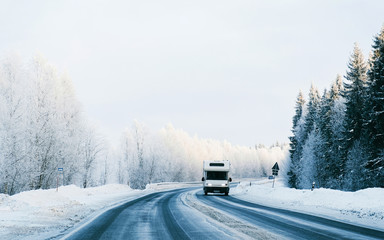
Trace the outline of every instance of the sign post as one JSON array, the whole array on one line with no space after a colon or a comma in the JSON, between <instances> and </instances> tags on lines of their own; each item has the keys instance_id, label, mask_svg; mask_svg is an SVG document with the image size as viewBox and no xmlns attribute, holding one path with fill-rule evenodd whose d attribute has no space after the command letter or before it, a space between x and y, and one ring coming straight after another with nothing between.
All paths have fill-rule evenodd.
<instances>
[{"instance_id":1,"label":"sign post","mask_svg":"<svg viewBox=\"0 0 384 240\"><path fill-rule=\"evenodd\" d=\"M275 178L275 176L278 176L279 167L277 161L272 168L272 175L274 176L273 179L273 183L272 188L274 188Z\"/></svg>"},{"instance_id":2,"label":"sign post","mask_svg":"<svg viewBox=\"0 0 384 240\"><path fill-rule=\"evenodd\" d=\"M58 193L59 179L59 175L62 174L63 176L63 168L58 168L57 181L57 190L56 190Z\"/></svg>"}]
</instances>

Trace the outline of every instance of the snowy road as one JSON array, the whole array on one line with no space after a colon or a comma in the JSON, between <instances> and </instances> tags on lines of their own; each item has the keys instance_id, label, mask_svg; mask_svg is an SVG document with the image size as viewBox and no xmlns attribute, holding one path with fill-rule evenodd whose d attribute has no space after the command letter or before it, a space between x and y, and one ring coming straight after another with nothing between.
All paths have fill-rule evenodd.
<instances>
[{"instance_id":1,"label":"snowy road","mask_svg":"<svg viewBox=\"0 0 384 240\"><path fill-rule=\"evenodd\" d=\"M188 188L169 191L152 193L109 210L105 212L91 222L67 235L64 239L190 239L310 239L383 239L384 232L340 222L324 218L281 209L267 207L243 201L231 196L213 195L204 196L200 188Z\"/></svg>"},{"instance_id":2,"label":"snowy road","mask_svg":"<svg viewBox=\"0 0 384 240\"><path fill-rule=\"evenodd\" d=\"M288 239L374 239L384 239L384 232L359 226L349 224L324 218L297 212L281 209L268 207L248 202L229 196L225 197L221 196L204 196L202 192L196 194L197 199L206 204L247 222L251 224L282 236Z\"/></svg>"},{"instance_id":3,"label":"snowy road","mask_svg":"<svg viewBox=\"0 0 384 240\"><path fill-rule=\"evenodd\" d=\"M88 224L63 239L166 239L234 239L236 238L222 231L213 223L209 223L196 214L196 210L184 204L181 198L182 194L192 189L179 189L170 191L153 193L126 203L118 207L107 211Z\"/></svg>"}]
</instances>

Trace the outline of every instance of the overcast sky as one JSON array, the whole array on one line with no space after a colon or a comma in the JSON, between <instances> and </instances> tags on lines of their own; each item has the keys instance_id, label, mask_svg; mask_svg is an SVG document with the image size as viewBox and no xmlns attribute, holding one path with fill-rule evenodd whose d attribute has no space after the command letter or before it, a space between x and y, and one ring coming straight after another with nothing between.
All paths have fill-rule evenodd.
<instances>
[{"instance_id":1,"label":"overcast sky","mask_svg":"<svg viewBox=\"0 0 384 240\"><path fill-rule=\"evenodd\" d=\"M26 1L0 0L0 57L16 50L26 61L39 52L61 71L67 72L73 81L79 98L87 115L92 119L115 141L126 127L130 127L134 118L142 122L155 131L170 123L198 137L229 141L234 144L250 146L261 143L269 145L277 141L288 142L296 97L301 88L306 96L312 82L320 89L329 88L338 73L344 75L354 42L358 42L366 57L370 51L373 36L378 33L384 22L384 1L323 0L281 1L228 1L224 0L164 1L94 1L70 1L66 0Z\"/></svg>"}]
</instances>

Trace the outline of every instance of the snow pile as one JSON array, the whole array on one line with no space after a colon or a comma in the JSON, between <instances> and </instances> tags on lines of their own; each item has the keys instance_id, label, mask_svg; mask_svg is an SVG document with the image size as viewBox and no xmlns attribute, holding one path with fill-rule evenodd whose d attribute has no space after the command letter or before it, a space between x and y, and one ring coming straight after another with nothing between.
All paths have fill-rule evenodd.
<instances>
[{"instance_id":1,"label":"snow pile","mask_svg":"<svg viewBox=\"0 0 384 240\"><path fill-rule=\"evenodd\" d=\"M56 189L27 191L11 196L0 194L0 239L11 239L16 237L18 239L36 239L36 235L40 238L44 238L57 235L71 227L84 218L89 217L107 208L124 200L142 195L149 191L141 191L133 190L125 185L112 184L99 187L82 189L74 185L60 187L57 193Z\"/></svg>"},{"instance_id":2,"label":"snow pile","mask_svg":"<svg viewBox=\"0 0 384 240\"><path fill-rule=\"evenodd\" d=\"M347 192L336 190L320 188L313 191L309 190L299 190L286 187L282 180L276 179L274 188L272 188L273 181L264 179L256 181L243 181L236 187L231 189L231 195L244 200L278 208L290 209L296 211L308 213L330 218L334 218L345 221L382 229L384 229L384 188L371 188L353 192Z\"/></svg>"}]
</instances>

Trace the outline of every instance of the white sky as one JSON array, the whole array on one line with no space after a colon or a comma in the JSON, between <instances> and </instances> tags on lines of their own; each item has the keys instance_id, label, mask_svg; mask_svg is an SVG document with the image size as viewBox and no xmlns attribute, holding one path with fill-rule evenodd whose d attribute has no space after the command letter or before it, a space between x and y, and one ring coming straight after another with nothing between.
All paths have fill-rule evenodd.
<instances>
[{"instance_id":1,"label":"white sky","mask_svg":"<svg viewBox=\"0 0 384 240\"><path fill-rule=\"evenodd\" d=\"M344 75L354 42L358 42L366 56L370 50L373 36L378 33L384 22L384 1L323 0L261 1L198 0L190 1L157 1L124 1L66 0L26 1L0 0L0 57L14 50L27 60L39 52L59 69L68 73L74 83L79 98L87 115L98 123L111 138L116 140L125 128L131 126L133 118L143 122L154 131L169 123L199 137L226 140L234 144L250 146L261 143L269 145L277 141L288 142L296 97L301 88L306 95L312 82L321 90L329 87L339 73Z\"/></svg>"}]
</instances>

